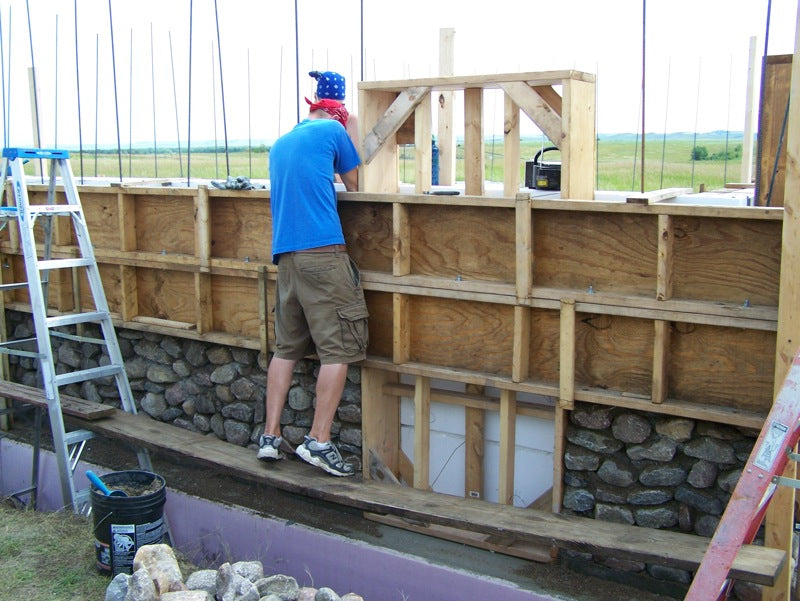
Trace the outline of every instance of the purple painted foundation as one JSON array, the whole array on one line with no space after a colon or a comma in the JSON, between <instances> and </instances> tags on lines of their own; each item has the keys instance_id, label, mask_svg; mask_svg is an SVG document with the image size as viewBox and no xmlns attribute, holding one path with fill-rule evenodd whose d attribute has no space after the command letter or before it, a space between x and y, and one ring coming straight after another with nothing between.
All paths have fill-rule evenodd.
<instances>
[{"instance_id":1,"label":"purple painted foundation","mask_svg":"<svg viewBox=\"0 0 800 601\"><path fill-rule=\"evenodd\" d=\"M169 522L174 544L196 564L216 567L227 561L256 560L262 562L266 574L280 573L294 577L301 586L326 586L341 594L354 591L368 601L450 601L454 599L501 599L505 601L556 601L555 597L524 590L512 583L459 569L430 564L421 558L300 525L255 514L243 508L215 503L168 488L164 512ZM30 482L31 446L0 438L0 494L7 495L27 487ZM45 511L59 510L62 505L60 487L55 458L51 452L41 452L38 509ZM103 473L103 468L81 463L76 471L75 482L78 489L90 485L84 475L87 468ZM87 538L87 546L93 542Z\"/></svg>"}]
</instances>

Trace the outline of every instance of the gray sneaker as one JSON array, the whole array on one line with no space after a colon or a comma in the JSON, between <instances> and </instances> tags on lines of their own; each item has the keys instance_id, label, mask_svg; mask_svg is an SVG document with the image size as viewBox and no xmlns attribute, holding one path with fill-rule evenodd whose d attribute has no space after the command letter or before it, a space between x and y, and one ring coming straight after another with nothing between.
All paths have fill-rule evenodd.
<instances>
[{"instance_id":1,"label":"gray sneaker","mask_svg":"<svg viewBox=\"0 0 800 601\"><path fill-rule=\"evenodd\" d=\"M258 459L266 461L273 461L284 458L284 456L280 451L280 447L282 443L282 438L270 435L261 435L259 439L259 449L257 455Z\"/></svg>"},{"instance_id":2,"label":"gray sneaker","mask_svg":"<svg viewBox=\"0 0 800 601\"><path fill-rule=\"evenodd\" d=\"M295 453L306 462L318 467L335 476L351 476L355 473L354 469L351 465L344 462L338 449L330 442L324 443L320 443L315 439L309 436L305 436L304 442L296 448Z\"/></svg>"}]
</instances>

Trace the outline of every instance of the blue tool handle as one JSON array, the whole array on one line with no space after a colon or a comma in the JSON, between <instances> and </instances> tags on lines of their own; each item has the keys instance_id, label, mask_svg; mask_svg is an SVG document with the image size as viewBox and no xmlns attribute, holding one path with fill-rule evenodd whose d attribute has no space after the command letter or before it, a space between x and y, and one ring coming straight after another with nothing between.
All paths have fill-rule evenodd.
<instances>
[{"instance_id":1,"label":"blue tool handle","mask_svg":"<svg viewBox=\"0 0 800 601\"><path fill-rule=\"evenodd\" d=\"M94 472L90 470L86 470L86 475L87 477L93 485L107 496L110 495L110 491L108 488Z\"/></svg>"}]
</instances>

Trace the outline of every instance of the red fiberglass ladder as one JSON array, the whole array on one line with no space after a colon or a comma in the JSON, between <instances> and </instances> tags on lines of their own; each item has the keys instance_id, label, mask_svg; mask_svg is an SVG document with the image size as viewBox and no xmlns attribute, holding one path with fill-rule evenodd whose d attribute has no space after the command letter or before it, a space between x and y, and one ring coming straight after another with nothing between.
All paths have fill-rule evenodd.
<instances>
[{"instance_id":1,"label":"red fiberglass ladder","mask_svg":"<svg viewBox=\"0 0 800 601\"><path fill-rule=\"evenodd\" d=\"M781 477L789 459L798 460L800 456L792 452L800 435L800 351L794 359L770 412L708 548L705 553L684 601L709 601L726 599L732 586L732 580L728 575L737 553L743 544L751 543L756 535L775 490L779 484L795 486L795 481Z\"/></svg>"}]
</instances>

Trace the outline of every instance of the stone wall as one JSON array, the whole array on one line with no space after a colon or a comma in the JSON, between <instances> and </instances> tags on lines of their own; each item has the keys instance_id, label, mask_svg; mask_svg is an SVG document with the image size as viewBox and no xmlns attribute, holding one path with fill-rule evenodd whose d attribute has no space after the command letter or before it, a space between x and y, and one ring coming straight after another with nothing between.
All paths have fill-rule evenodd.
<instances>
[{"instance_id":1,"label":"stone wall","mask_svg":"<svg viewBox=\"0 0 800 601\"><path fill-rule=\"evenodd\" d=\"M673 529L709 537L713 534L757 438L758 432L696 420L579 403L570 414L564 458L565 476L564 508L567 512L599 519L653 528ZM592 573L615 572L623 581L625 573L636 574L675 583L662 592L681 596L692 577L691 572L630 561L618 561L572 553L569 560L575 568L583 561L583 568ZM741 599L760 598L758 587L737 583L736 596Z\"/></svg>"},{"instance_id":2,"label":"stone wall","mask_svg":"<svg viewBox=\"0 0 800 601\"><path fill-rule=\"evenodd\" d=\"M674 529L711 537L759 433L702 421L578 403L570 415L565 453L564 512L645 527ZM118 339L138 409L155 419L254 449L265 420L266 357L257 351L133 330L117 329ZM573 569L681 598L691 580L692 573L662 566L563 552L562 559ZM311 427L315 396L314 387L319 363L311 360L299 361L281 420L284 438L296 446ZM361 470L361 406L360 369L351 366L332 433L345 458ZM53 338L58 372L84 369L109 362L98 344ZM112 377L63 387L62 392L119 407L119 396ZM37 387L35 360L10 355L11 380ZM33 318L26 313L7 311L7 331L12 339L33 337ZM760 587L737 582L733 597L746 601L760 599ZM100 336L88 327L83 336Z\"/></svg>"},{"instance_id":3,"label":"stone wall","mask_svg":"<svg viewBox=\"0 0 800 601\"><path fill-rule=\"evenodd\" d=\"M210 435L237 445L256 448L256 442L263 431L265 418L266 357L257 351L145 332L117 328L117 335L137 409L156 419L185 429ZM311 427L315 397L315 377L320 363L310 360L298 362L281 420L284 438L293 445L299 444ZM332 430L333 439L349 462L359 471L361 467L361 409L360 368L350 367L342 399ZM109 363L102 345L54 337L52 343L58 374ZM63 393L119 407L120 399L113 377L109 377L61 387ZM31 386L37 386L36 361L27 357L9 356L11 380ZM27 313L8 311L6 315L8 339L25 339L35 336L32 317ZM98 326L90 325L84 330L83 337L101 338Z\"/></svg>"}]
</instances>

